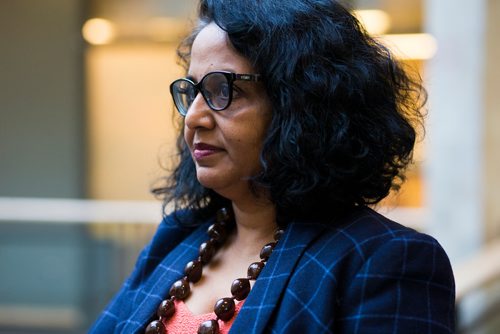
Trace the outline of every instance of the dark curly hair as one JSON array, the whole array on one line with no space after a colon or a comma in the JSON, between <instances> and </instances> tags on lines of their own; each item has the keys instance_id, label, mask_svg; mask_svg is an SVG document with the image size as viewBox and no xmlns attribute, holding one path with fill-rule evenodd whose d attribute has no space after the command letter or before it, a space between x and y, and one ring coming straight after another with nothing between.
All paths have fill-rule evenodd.
<instances>
[{"instance_id":1,"label":"dark curly hair","mask_svg":"<svg viewBox=\"0 0 500 334\"><path fill-rule=\"evenodd\" d=\"M264 187L275 205L280 223L302 218L325 220L356 206L379 203L393 189L397 190L404 179L403 172L412 159L417 127L422 125L423 116L421 110L427 96L418 79L413 79L385 47L368 35L353 15L336 0L201 0L199 10L199 24L180 46L177 51L184 66L188 67L191 46L198 32L210 22L214 22L226 32L229 40L236 50L250 61L261 75L273 108L272 118L261 154L262 172L251 180L255 189ZM197 181L195 167L181 132L178 142L180 161L165 185L153 191L163 196L165 203L174 202L177 207L189 207L210 214L218 207L227 203L227 199L204 187Z\"/></svg>"}]
</instances>

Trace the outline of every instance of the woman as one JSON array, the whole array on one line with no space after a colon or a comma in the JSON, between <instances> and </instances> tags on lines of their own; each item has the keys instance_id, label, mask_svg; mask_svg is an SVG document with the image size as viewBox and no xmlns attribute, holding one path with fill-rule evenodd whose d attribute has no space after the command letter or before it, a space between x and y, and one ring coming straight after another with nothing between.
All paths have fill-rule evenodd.
<instances>
[{"instance_id":1,"label":"woman","mask_svg":"<svg viewBox=\"0 0 500 334\"><path fill-rule=\"evenodd\" d=\"M347 10L333 0L201 0L198 25L178 51L187 68L187 77L173 82L171 90L177 110L184 118L179 144L180 161L168 183L155 192L164 195L166 203L175 203L176 211L164 219L152 241L141 254L134 272L90 331L99 333L268 333L452 333L454 325L454 281L448 258L435 240L389 220L367 207L380 201L403 180L403 171L411 160L417 126L421 120L419 96L423 88L406 74L386 49L371 39Z\"/></svg>"}]
</instances>

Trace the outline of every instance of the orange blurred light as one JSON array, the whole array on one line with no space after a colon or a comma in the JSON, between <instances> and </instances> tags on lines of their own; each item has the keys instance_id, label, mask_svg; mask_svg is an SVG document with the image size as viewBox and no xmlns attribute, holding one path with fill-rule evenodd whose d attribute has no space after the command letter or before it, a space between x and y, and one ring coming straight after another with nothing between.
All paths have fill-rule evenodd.
<instances>
[{"instance_id":1,"label":"orange blurred light","mask_svg":"<svg viewBox=\"0 0 500 334\"><path fill-rule=\"evenodd\" d=\"M116 31L115 27L112 22L108 20L100 18L92 18L85 22L82 28L82 34L85 40L89 43L95 45L102 45L110 43L114 39L116 35Z\"/></svg>"},{"instance_id":2,"label":"orange blurred light","mask_svg":"<svg viewBox=\"0 0 500 334\"><path fill-rule=\"evenodd\" d=\"M427 60L433 58L437 52L438 46L437 40L432 35L423 33L417 33L415 34L389 34L380 36L379 39L383 44L391 50L398 59L409 60Z\"/></svg>"},{"instance_id":3,"label":"orange blurred light","mask_svg":"<svg viewBox=\"0 0 500 334\"><path fill-rule=\"evenodd\" d=\"M386 33L390 29L391 21L389 16L385 11L379 10L371 9L373 10L355 10L353 14L361 23L370 35L380 35Z\"/></svg>"}]
</instances>

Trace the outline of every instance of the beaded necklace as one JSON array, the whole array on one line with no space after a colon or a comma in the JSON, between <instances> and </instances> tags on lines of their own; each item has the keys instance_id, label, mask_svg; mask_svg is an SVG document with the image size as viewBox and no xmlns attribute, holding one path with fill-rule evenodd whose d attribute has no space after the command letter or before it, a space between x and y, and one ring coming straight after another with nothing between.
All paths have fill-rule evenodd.
<instances>
[{"instance_id":1,"label":"beaded necklace","mask_svg":"<svg viewBox=\"0 0 500 334\"><path fill-rule=\"evenodd\" d=\"M158 320L151 321L145 330L145 334L168 334L163 321L169 319L175 312L174 300L185 300L189 295L191 290L190 283L196 283L201 279L202 275L203 265L207 265L227 238L229 229L231 222L234 226L234 219L227 209L223 208L216 213L216 222L209 227L207 231L210 239L200 245L198 258L192 261L188 262L185 268L185 276L179 280L173 283L169 291L169 296L160 303L156 313ZM218 320L227 321L231 319L235 313L235 300L240 301L245 300L251 289L250 280L256 280L270 256L274 248L284 231L278 228L274 234L274 242L264 245L260 253L260 261L250 264L247 271L247 277L234 280L231 286L231 297L220 298L214 305L214 312L217 318L200 323L197 334L215 334L219 333L219 327Z\"/></svg>"}]
</instances>

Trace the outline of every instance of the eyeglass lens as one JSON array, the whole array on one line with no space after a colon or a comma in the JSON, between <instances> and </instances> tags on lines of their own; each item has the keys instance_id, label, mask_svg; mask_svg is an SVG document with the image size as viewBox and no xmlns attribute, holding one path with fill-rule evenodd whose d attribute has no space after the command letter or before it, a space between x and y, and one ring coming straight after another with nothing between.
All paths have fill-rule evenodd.
<instances>
[{"instance_id":1,"label":"eyeglass lens","mask_svg":"<svg viewBox=\"0 0 500 334\"><path fill-rule=\"evenodd\" d=\"M206 75L199 84L196 85L185 79L181 79L174 82L172 88L172 92L176 106L181 114L185 115L195 98L199 89L210 108L214 110L222 110L228 107L231 99L230 97L231 91L230 84L226 75L222 73L214 72Z\"/></svg>"}]
</instances>

